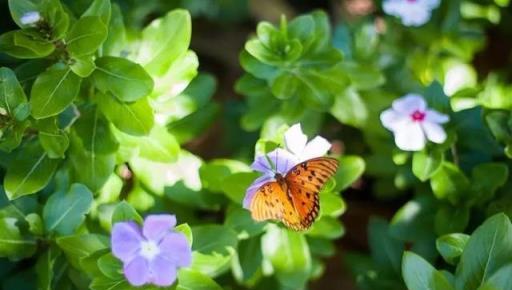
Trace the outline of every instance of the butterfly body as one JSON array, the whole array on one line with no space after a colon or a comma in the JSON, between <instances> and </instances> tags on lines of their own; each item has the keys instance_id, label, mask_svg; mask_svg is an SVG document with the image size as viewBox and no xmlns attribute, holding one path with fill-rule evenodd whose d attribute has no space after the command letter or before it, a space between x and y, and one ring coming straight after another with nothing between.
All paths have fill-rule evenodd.
<instances>
[{"instance_id":1,"label":"butterfly body","mask_svg":"<svg viewBox=\"0 0 512 290\"><path fill-rule=\"evenodd\" d=\"M250 207L253 219L260 221L271 219L282 221L287 227L298 231L308 229L317 217L320 209L319 198L319 192L325 184L336 172L338 165L338 160L330 157L321 157L308 160L297 164L284 175L276 173L274 177L275 181L269 182L260 187L251 202Z\"/></svg>"}]
</instances>

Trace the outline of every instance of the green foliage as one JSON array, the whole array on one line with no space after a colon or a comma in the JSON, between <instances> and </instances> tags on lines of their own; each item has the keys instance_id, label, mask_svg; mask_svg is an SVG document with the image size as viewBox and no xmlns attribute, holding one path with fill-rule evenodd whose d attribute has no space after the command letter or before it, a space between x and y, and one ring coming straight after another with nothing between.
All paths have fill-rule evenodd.
<instances>
[{"instance_id":1,"label":"green foliage","mask_svg":"<svg viewBox=\"0 0 512 290\"><path fill-rule=\"evenodd\" d=\"M477 54L498 37L509 37L507 1L442 1L427 24L412 29L381 13L380 1L374 1L375 10L364 17L345 17L329 19L334 13L315 11L290 18L283 15L278 23L260 21L237 56L243 73L233 86L241 98L231 98L224 84L234 76L224 72L224 54L219 63L223 65L218 76L198 71L199 59L208 61L205 69L216 73L217 43L194 43L201 53L199 58L191 49L193 17L201 16L222 23L212 35L231 30L234 20L251 24L249 1L213 1L7 0L0 13L11 26L0 34L0 177L0 258L0 276L4 289L181 289L268 289L283 290L312 288L308 283L325 273L326 257L338 262L338 240L349 230L339 219L352 203L344 201L344 190L363 202L387 200L386 209L399 207L389 220L372 216L368 225L369 253L345 253L346 261L360 289L415 289L492 290L511 289L512 262L511 186L512 130L510 68L486 64L486 53ZM274 221L255 222L243 204L247 188L261 175L250 168L253 157L284 146L284 131L299 121L309 137L321 134L333 144L331 155L340 161L336 175L319 191L320 216L308 231L295 232ZM124 279L122 262L112 255L109 233L115 223L129 221L143 224L143 217L153 213L173 213L179 220L175 230L184 234L192 246L192 265L178 270L176 284L166 288L149 285L135 288ZM429 143L419 152L399 151L378 117L395 99L410 92L423 95L429 107L449 116L450 121L443 126L448 138L441 144ZM41 17L34 23L23 23L22 18L33 11ZM484 30L493 32L487 45Z\"/></svg>"}]
</instances>

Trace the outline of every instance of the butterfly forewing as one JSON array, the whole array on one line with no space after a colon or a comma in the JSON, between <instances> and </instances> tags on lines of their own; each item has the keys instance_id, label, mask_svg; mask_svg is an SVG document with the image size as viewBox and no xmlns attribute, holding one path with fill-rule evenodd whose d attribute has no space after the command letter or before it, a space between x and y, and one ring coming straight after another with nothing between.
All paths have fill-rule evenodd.
<instances>
[{"instance_id":1,"label":"butterfly forewing","mask_svg":"<svg viewBox=\"0 0 512 290\"><path fill-rule=\"evenodd\" d=\"M299 230L303 230L310 227L318 215L320 207L319 204L319 192L325 184L336 172L338 165L338 159L327 157L321 157L305 161L293 167L288 173L285 178L292 201L293 206L300 217L300 226Z\"/></svg>"},{"instance_id":2,"label":"butterfly forewing","mask_svg":"<svg viewBox=\"0 0 512 290\"><path fill-rule=\"evenodd\" d=\"M291 201L287 196L283 189L277 182L269 182L259 188L251 202L250 208L253 220L261 221L271 219L280 220L287 226L292 229L299 230L301 225L300 221L301 219L294 207Z\"/></svg>"}]
</instances>

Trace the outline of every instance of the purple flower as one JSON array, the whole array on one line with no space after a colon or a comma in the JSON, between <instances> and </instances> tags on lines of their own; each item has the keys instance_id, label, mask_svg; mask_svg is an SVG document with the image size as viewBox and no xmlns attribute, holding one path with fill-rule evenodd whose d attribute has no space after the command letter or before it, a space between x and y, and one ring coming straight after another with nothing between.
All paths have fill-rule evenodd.
<instances>
[{"instance_id":1,"label":"purple flower","mask_svg":"<svg viewBox=\"0 0 512 290\"><path fill-rule=\"evenodd\" d=\"M136 286L140 286L146 284L154 284L158 286L169 286L173 284L176 279L177 271L177 267L186 267L190 265L192 256L191 246L188 242L184 234L173 231L173 229L176 224L176 219L174 215L150 215L146 217L142 229L134 222L122 222L116 223L113 227L111 241L113 255L123 262L123 271L126 278L131 285Z\"/></svg>"}]
</instances>

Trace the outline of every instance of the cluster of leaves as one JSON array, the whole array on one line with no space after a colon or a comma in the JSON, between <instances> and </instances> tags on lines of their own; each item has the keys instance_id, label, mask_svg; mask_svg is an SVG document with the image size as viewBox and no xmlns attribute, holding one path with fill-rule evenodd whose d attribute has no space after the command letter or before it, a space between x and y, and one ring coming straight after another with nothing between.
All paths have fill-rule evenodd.
<instances>
[{"instance_id":1,"label":"cluster of leaves","mask_svg":"<svg viewBox=\"0 0 512 290\"><path fill-rule=\"evenodd\" d=\"M5 289L132 289L122 274L122 264L110 254L109 234L113 223L128 220L141 222L141 216L153 212L174 212L182 224L176 228L185 234L192 244L193 260L191 267L179 271L177 284L168 289L223 289L218 284L241 285L258 289L302 289L309 280L324 273L322 259L336 253L333 241L343 235L344 229L338 218L345 211L345 203L338 193L351 185L364 172L364 161L358 156L344 156L339 160L344 165L335 178L321 193L321 212L317 223L305 234L293 232L277 225L254 222L241 204L247 187L257 175L247 166L252 156L245 157L248 162L231 159L215 159L207 162L180 147L204 132L217 115L220 105L210 100L216 85L213 76L197 73L198 63L196 55L188 49L191 36L191 19L187 10L174 10L135 31L125 27L120 7L107 0L88 1L89 5L55 0L9 0L10 13L20 29L0 34L0 50L13 66L0 68L0 149L3 185L0 189L0 256L9 259L1 261L0 274ZM319 20L319 42L309 46L323 52L329 46L330 53L341 59L340 52L328 45L328 26L324 14L305 17L306 25ZM256 149L259 154L281 143L286 125L261 139ZM41 19L35 23L25 24L19 19L28 12L39 12ZM155 289L152 285L140 289Z\"/></svg>"}]
</instances>

